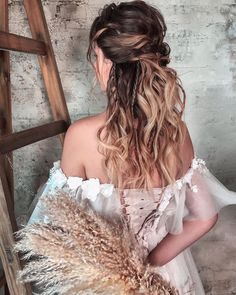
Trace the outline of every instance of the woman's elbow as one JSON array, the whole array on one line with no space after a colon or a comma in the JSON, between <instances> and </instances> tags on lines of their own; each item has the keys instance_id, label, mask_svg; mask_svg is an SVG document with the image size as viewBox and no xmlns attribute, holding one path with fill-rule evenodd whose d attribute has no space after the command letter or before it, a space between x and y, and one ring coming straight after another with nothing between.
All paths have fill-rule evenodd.
<instances>
[{"instance_id":1,"label":"woman's elbow","mask_svg":"<svg viewBox=\"0 0 236 295\"><path fill-rule=\"evenodd\" d=\"M184 227L183 236L184 237L193 243L195 241L200 238L204 235L208 233L214 226L216 223L218 219L218 213L212 217L206 220L185 221L184 223Z\"/></svg>"},{"instance_id":2,"label":"woman's elbow","mask_svg":"<svg viewBox=\"0 0 236 295\"><path fill-rule=\"evenodd\" d=\"M219 213L218 215L218 213L211 218L203 222L203 227L204 227L206 232L210 231L214 226L217 222L218 218Z\"/></svg>"}]
</instances>

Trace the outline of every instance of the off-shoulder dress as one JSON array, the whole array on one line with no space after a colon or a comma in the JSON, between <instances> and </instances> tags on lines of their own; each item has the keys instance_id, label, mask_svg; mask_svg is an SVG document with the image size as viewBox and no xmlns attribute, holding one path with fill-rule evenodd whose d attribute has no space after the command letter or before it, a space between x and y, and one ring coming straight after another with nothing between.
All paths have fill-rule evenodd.
<instances>
[{"instance_id":1,"label":"off-shoulder dress","mask_svg":"<svg viewBox=\"0 0 236 295\"><path fill-rule=\"evenodd\" d=\"M236 205L236 193L226 188L211 172L207 167L204 160L194 155L190 167L184 176L177 180L172 184L165 187L157 188L153 188L151 196L143 189L124 189L121 198L118 195L118 189L113 184L107 183L100 183L99 178L94 178L84 179L80 177L67 177L63 172L60 166L60 160L54 162L49 174L47 181L40 186L34 199L31 212L28 220L28 224L39 221L48 222L48 217L42 214L42 205L39 197L52 194L61 189L66 191L79 201L85 198L87 198L93 209L106 216L115 216L125 212L132 228L137 235L138 239L149 252L169 233L174 234L180 234L183 229L183 222L186 220L205 220L209 219L219 212L221 208L230 205ZM157 266L156 269L162 276L178 289L181 295L204 295L205 293L198 270L193 258L191 251L191 247L188 247L167 263L161 266Z\"/></svg>"}]
</instances>

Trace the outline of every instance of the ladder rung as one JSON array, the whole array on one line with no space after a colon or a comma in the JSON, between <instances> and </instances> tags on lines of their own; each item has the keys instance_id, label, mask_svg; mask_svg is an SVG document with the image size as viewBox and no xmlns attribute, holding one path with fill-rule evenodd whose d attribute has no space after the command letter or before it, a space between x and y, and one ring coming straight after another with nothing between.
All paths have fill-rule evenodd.
<instances>
[{"instance_id":1,"label":"ladder rung","mask_svg":"<svg viewBox=\"0 0 236 295\"><path fill-rule=\"evenodd\" d=\"M10 50L28 53L36 54L41 55L45 55L47 54L46 45L44 42L25 37L2 31L0 31L0 49L5 50Z\"/></svg>"},{"instance_id":2,"label":"ladder rung","mask_svg":"<svg viewBox=\"0 0 236 295\"><path fill-rule=\"evenodd\" d=\"M22 147L33 143L65 132L68 128L69 127L67 122L63 120L60 120L53 122L25 130L0 137L0 153L3 154L7 153Z\"/></svg>"}]
</instances>

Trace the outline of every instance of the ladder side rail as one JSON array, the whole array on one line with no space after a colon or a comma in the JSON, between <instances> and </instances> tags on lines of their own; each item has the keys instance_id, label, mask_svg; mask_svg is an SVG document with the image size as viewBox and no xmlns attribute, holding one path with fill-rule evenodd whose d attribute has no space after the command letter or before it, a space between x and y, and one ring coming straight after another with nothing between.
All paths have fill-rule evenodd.
<instances>
[{"instance_id":1,"label":"ladder side rail","mask_svg":"<svg viewBox=\"0 0 236 295\"><path fill-rule=\"evenodd\" d=\"M62 120L66 121L70 125L71 123L69 113L66 103L62 86L59 74L57 65L54 54L46 21L41 1L39 0L25 0L23 1L29 23L32 35L34 39L42 41L47 45L47 56L38 56L38 58L42 73L44 82L48 97L51 107L54 120ZM60 135L61 144L63 144L65 133Z\"/></svg>"}]
</instances>

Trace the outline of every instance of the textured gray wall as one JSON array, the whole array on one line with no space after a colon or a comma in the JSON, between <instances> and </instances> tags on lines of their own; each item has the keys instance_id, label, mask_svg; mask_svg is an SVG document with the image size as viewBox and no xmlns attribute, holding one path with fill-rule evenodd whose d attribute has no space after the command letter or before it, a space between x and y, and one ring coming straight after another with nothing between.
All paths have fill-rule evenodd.
<instances>
[{"instance_id":1,"label":"textured gray wall","mask_svg":"<svg viewBox=\"0 0 236 295\"><path fill-rule=\"evenodd\" d=\"M183 83L187 96L186 109L184 118L188 125L197 155L205 159L208 167L220 181L230 189L236 190L236 102L235 98L236 84L236 67L235 63L236 51L236 0L181 0L157 1L153 0L147 2L158 6L164 14L168 28L166 41L170 44L172 61L170 65L176 69ZM85 58L88 41L88 33L92 21L97 14L98 9L110 1L99 0L95 1L87 0L76 0L72 1L58 0L44 0L43 4L59 69L72 122L78 118L101 112L106 107L106 98L98 87L91 94L91 81L94 75ZM214 229L193 245L192 250L207 293L221 295L236 294L236 240L235 236L236 214L236 206L229 206L221 211L220 217ZM42 81L36 57L31 55L11 53L11 69L13 119L14 132L51 121L52 117ZM48 171L54 161L60 157L61 149L59 138L52 138L16 151L14 155L16 195L16 216L25 213L40 183L46 179ZM10 31L30 37L30 33L22 3L22 1L10 1Z\"/></svg>"}]
</instances>

